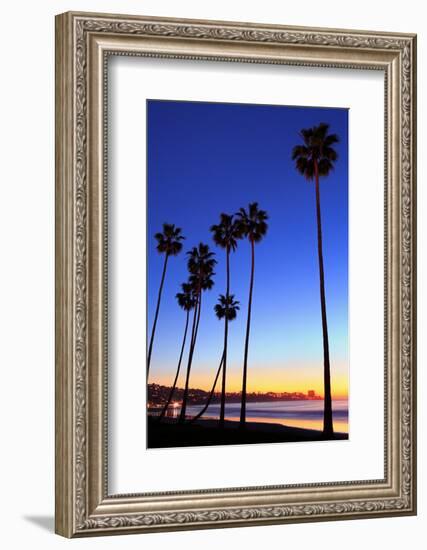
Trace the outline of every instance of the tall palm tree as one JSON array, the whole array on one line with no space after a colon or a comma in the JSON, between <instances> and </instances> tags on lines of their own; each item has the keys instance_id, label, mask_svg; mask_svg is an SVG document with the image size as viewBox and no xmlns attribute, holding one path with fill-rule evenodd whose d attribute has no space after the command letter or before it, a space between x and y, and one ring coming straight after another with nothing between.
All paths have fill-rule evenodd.
<instances>
[{"instance_id":1,"label":"tall palm tree","mask_svg":"<svg viewBox=\"0 0 427 550\"><path fill-rule=\"evenodd\" d=\"M258 203L255 202L248 205L248 210L241 208L237 214L237 226L239 234L249 240L251 247L251 270L249 296L244 357L241 404L240 427L244 429L246 421L246 405L247 383L247 370L248 356L249 340L251 320L251 314L253 290L255 263L255 244L260 242L265 235L268 229L267 221L268 217L267 212L258 208Z\"/></svg>"},{"instance_id":2,"label":"tall palm tree","mask_svg":"<svg viewBox=\"0 0 427 550\"><path fill-rule=\"evenodd\" d=\"M240 308L239 305L239 301L234 300L234 295L225 295L221 294L219 297L218 304L215 305L215 312L218 319L224 319L225 321L224 345L223 358L223 364L222 368L223 370L221 395L220 416L220 426L223 427L225 418L225 406L226 386L225 381L227 353L228 326L228 322L233 320L237 317L237 312Z\"/></svg>"},{"instance_id":3,"label":"tall palm tree","mask_svg":"<svg viewBox=\"0 0 427 550\"><path fill-rule=\"evenodd\" d=\"M213 239L216 245L226 250L226 292L225 296L221 295L224 299L224 304L229 303L230 293L230 263L229 261L230 251L235 251L237 244L237 240L240 236L237 226L232 216L221 212L220 219L220 223L216 225L212 225L210 229L213 234ZM220 414L220 423L223 427L225 415L226 376L227 366L227 355L228 327L229 315L223 314L225 320L224 327L224 349L222 373L222 388ZM222 307L220 305L215 307Z\"/></svg>"},{"instance_id":4,"label":"tall palm tree","mask_svg":"<svg viewBox=\"0 0 427 550\"><path fill-rule=\"evenodd\" d=\"M184 351L185 347L189 322L190 311L195 308L196 302L196 298L194 294L192 285L188 283L181 284L182 292L177 293L176 297L178 304L186 313L186 320L182 344L174 381L170 390L168 398L165 405L162 410L158 420L160 420L164 417L171 402L175 390L179 375Z\"/></svg>"},{"instance_id":5,"label":"tall palm tree","mask_svg":"<svg viewBox=\"0 0 427 550\"><path fill-rule=\"evenodd\" d=\"M200 319L203 291L209 290L213 287L214 283L212 278L214 274L213 269L217 262L214 258L215 254L211 252L207 244L201 243L187 253L188 257L187 265L190 275L189 281L192 286L196 299L196 306L194 310L190 347L188 359L185 385L179 421L183 422L185 419L188 396L190 374L197 337Z\"/></svg>"},{"instance_id":6,"label":"tall palm tree","mask_svg":"<svg viewBox=\"0 0 427 550\"><path fill-rule=\"evenodd\" d=\"M177 227L173 224L163 223L163 232L158 232L153 236L157 240L157 244L156 248L158 252L165 255L163 270L159 288L156 308L149 346L147 358L147 379L149 373L154 339L158 318L160 307L161 299L169 256L177 256L182 250L182 241L184 238L181 233L182 232L181 228Z\"/></svg>"},{"instance_id":7,"label":"tall palm tree","mask_svg":"<svg viewBox=\"0 0 427 550\"><path fill-rule=\"evenodd\" d=\"M319 271L320 291L324 360L324 418L323 433L326 438L333 435L332 401L331 394L330 367L329 344L325 292L322 237L322 232L319 179L328 175L333 169L338 156L333 146L340 141L336 134L328 134L329 124L321 123L317 126L301 130L301 135L303 143L295 146L292 151L292 160L294 160L297 171L309 181L315 180L317 231L317 240Z\"/></svg>"}]
</instances>

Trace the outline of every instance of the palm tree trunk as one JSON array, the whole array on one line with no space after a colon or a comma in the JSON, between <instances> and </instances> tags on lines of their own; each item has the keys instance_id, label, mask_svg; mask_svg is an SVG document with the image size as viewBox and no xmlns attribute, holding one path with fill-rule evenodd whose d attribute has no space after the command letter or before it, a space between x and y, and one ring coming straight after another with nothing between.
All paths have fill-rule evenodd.
<instances>
[{"instance_id":1,"label":"palm tree trunk","mask_svg":"<svg viewBox=\"0 0 427 550\"><path fill-rule=\"evenodd\" d=\"M202 295L200 290L199 301L198 299L199 307L197 317L196 327L195 328L195 332L192 338L192 346L196 345L195 344L195 341L197 337L199 327L200 319L201 301Z\"/></svg>"},{"instance_id":2,"label":"palm tree trunk","mask_svg":"<svg viewBox=\"0 0 427 550\"><path fill-rule=\"evenodd\" d=\"M254 273L255 264L254 249L254 242L251 238L251 273L250 286L248 308L247 325L246 329L245 348L244 357L243 376L242 387L241 404L240 427L243 428L245 427L246 417L246 409L247 365L248 355L249 339L251 319L252 295L253 291Z\"/></svg>"},{"instance_id":3,"label":"palm tree trunk","mask_svg":"<svg viewBox=\"0 0 427 550\"><path fill-rule=\"evenodd\" d=\"M315 175L316 197L317 230L318 242L318 254L319 268L320 290L321 308L324 360L324 418L323 433L325 437L329 437L333 435L332 402L331 395L330 366L328 331L325 294L324 273L323 257L322 234L321 219L320 196L319 176L317 162L314 160Z\"/></svg>"},{"instance_id":4,"label":"palm tree trunk","mask_svg":"<svg viewBox=\"0 0 427 550\"><path fill-rule=\"evenodd\" d=\"M195 421L203 415L209 406L215 391L215 389L224 360L224 352L223 354L214 381L211 391L208 397L208 399L206 403L200 412L190 420L190 422L194 422Z\"/></svg>"},{"instance_id":5,"label":"palm tree trunk","mask_svg":"<svg viewBox=\"0 0 427 550\"><path fill-rule=\"evenodd\" d=\"M164 264L162 276L158 294L156 310L152 330L149 347L147 359L147 380L149 373L152 351L153 344L156 328L159 312L161 299L166 272L168 259L169 255L166 253Z\"/></svg>"},{"instance_id":6,"label":"palm tree trunk","mask_svg":"<svg viewBox=\"0 0 427 550\"><path fill-rule=\"evenodd\" d=\"M183 422L185 419L187 402L188 400L189 383L191 367L192 363L193 357L197 336L200 319L201 303L201 296L202 294L200 289L193 319L192 336L187 367L185 387L184 391L183 398L179 420L179 422Z\"/></svg>"},{"instance_id":7,"label":"palm tree trunk","mask_svg":"<svg viewBox=\"0 0 427 550\"><path fill-rule=\"evenodd\" d=\"M220 426L223 427L225 419L225 409L226 387L226 378L227 358L228 336L228 313L227 311L225 316L224 337L224 344L223 361L222 384L221 396L220 417ZM226 288L226 294L227 302L228 304L230 281L229 251L230 253L229 247L227 247L226 254L226 275L227 279Z\"/></svg>"},{"instance_id":8,"label":"palm tree trunk","mask_svg":"<svg viewBox=\"0 0 427 550\"><path fill-rule=\"evenodd\" d=\"M179 375L182 360L185 347L186 340L189 321L189 315L190 311L187 309L186 316L186 320L184 333L183 340L180 353L177 369L174 381L171 389L166 403L159 417L159 421L164 417L166 413L172 399L175 390Z\"/></svg>"}]
</instances>

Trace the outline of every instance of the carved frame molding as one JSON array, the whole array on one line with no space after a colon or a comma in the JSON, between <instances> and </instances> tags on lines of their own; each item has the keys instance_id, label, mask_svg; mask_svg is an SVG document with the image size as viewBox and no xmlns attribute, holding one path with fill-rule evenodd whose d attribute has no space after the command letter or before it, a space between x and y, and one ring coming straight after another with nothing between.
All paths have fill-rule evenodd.
<instances>
[{"instance_id":1,"label":"carved frame molding","mask_svg":"<svg viewBox=\"0 0 427 550\"><path fill-rule=\"evenodd\" d=\"M170 19L68 12L56 17L56 404L56 532L67 537L138 532L415 514L416 507L416 427L415 423L416 305L416 198L415 189L416 39L415 35ZM323 67L368 68L385 72L386 260L386 367L385 479L381 480L271 487L256 487L130 495L108 495L106 472L106 415L105 266L106 96L107 56L129 55L254 63L279 63Z\"/></svg>"}]
</instances>

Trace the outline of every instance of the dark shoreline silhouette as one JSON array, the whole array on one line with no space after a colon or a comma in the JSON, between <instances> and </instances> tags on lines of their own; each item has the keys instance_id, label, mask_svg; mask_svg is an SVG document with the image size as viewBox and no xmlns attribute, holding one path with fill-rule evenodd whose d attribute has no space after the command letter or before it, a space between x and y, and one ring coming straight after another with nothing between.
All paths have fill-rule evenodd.
<instances>
[{"instance_id":1,"label":"dark shoreline silhouette","mask_svg":"<svg viewBox=\"0 0 427 550\"><path fill-rule=\"evenodd\" d=\"M217 419L199 419L192 423L178 423L173 419L165 419L161 422L157 421L155 417L148 417L147 430L147 448L163 448L197 446L229 445L271 443L336 440L348 440L348 434L342 433L335 433L328 437L323 436L322 431L284 426L280 424L247 421L243 430L239 428L240 422L225 420L223 429L219 429L219 423Z\"/></svg>"},{"instance_id":2,"label":"dark shoreline silhouette","mask_svg":"<svg viewBox=\"0 0 427 550\"><path fill-rule=\"evenodd\" d=\"M294 401L298 400L317 401L323 400L323 397L316 394L312 391L310 394L301 392L265 392L247 393L247 402L272 401ZM155 384L149 384L147 393L148 401L151 407L154 411L158 407L163 406L167 401L171 402L168 398L172 387ZM197 388L189 388L188 405L205 405L211 392ZM241 402L241 392L226 392L227 402L232 403ZM184 389L175 386L173 386L174 392L174 399L178 402L182 400ZM220 402L221 398L221 391L212 392L211 402L212 404Z\"/></svg>"}]
</instances>

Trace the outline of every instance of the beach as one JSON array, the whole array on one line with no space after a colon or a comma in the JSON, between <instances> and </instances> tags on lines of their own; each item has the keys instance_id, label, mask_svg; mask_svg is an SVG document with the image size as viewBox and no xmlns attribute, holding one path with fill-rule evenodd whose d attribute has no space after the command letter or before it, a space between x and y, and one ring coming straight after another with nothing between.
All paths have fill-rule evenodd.
<instances>
[{"instance_id":1,"label":"beach","mask_svg":"<svg viewBox=\"0 0 427 550\"><path fill-rule=\"evenodd\" d=\"M223 429L219 429L218 420L210 418L179 424L175 418L165 418L160 423L156 417L148 417L147 442L148 448L186 447L193 446L231 445L262 443L280 443L287 442L320 441L325 440L322 431L288 426L271 422L246 422L245 430L240 429L238 421L226 420ZM348 434L337 432L333 437L327 439L340 440L348 439Z\"/></svg>"},{"instance_id":2,"label":"beach","mask_svg":"<svg viewBox=\"0 0 427 550\"><path fill-rule=\"evenodd\" d=\"M248 421L255 422L280 424L290 427L311 429L312 430L323 430L323 416L324 406L323 399L303 400L283 400L261 401L248 401L246 407L246 416ZM348 399L334 399L332 404L334 427L336 431L348 433ZM226 419L238 421L240 417L240 410L241 406L240 402L227 402L225 412ZM219 403L209 405L203 418L218 418L220 407ZM190 405L187 409L188 416L194 416L202 409L202 405Z\"/></svg>"}]
</instances>

